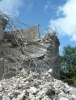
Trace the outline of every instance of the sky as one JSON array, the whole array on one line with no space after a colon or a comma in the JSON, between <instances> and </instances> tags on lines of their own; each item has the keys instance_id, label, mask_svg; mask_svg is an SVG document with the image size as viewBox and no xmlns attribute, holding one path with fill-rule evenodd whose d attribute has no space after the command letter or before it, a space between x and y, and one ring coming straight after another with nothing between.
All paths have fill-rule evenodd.
<instances>
[{"instance_id":1,"label":"sky","mask_svg":"<svg viewBox=\"0 0 76 100\"><path fill-rule=\"evenodd\" d=\"M45 34L45 30L49 31L48 30L49 27L49 30L53 30L57 31L57 35L59 39L60 43L59 51L61 55L62 54L63 48L63 47L68 45L75 46L76 46L76 0L0 0L0 10L4 13L8 15L13 15L17 17L17 18L29 26L32 25L40 24L38 25L40 25L39 30L40 28L40 34L43 35Z\"/></svg>"}]
</instances>

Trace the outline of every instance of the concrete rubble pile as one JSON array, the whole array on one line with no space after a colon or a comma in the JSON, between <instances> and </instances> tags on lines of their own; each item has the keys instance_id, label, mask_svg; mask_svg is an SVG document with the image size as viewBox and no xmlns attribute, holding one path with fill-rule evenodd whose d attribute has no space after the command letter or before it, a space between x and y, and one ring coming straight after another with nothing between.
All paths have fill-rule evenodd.
<instances>
[{"instance_id":1,"label":"concrete rubble pile","mask_svg":"<svg viewBox=\"0 0 76 100\"><path fill-rule=\"evenodd\" d=\"M56 79L55 79L51 76L52 70L53 69L51 69L45 73L40 74L36 72L29 71L25 71L25 69L22 69L19 74L16 75L16 76L9 79L5 79L0 81L0 100L76 100L76 93L74 91L76 91L76 90L74 90L74 88L69 86L68 84Z\"/></svg>"}]
</instances>

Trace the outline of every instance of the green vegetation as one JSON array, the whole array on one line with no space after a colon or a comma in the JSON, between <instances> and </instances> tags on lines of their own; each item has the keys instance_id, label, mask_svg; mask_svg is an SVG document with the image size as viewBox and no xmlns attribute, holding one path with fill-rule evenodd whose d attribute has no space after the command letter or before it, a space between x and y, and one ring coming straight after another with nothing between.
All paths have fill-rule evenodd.
<instances>
[{"instance_id":1,"label":"green vegetation","mask_svg":"<svg viewBox=\"0 0 76 100\"><path fill-rule=\"evenodd\" d=\"M74 81L76 81L76 47L72 47L69 45L63 48L63 54L64 55L60 56L60 63L61 67L60 72L60 76L61 80L64 80L62 81L69 83L67 84L71 84L76 86L76 83L74 84Z\"/></svg>"}]
</instances>

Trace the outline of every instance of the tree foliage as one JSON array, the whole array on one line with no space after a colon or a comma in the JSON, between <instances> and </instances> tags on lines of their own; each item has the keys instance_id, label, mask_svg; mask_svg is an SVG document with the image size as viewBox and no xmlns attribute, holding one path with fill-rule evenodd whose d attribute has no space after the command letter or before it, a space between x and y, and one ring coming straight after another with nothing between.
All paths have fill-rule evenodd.
<instances>
[{"instance_id":1,"label":"tree foliage","mask_svg":"<svg viewBox=\"0 0 76 100\"><path fill-rule=\"evenodd\" d=\"M71 78L76 77L76 47L72 47L69 45L63 48L63 55L61 56L60 57L61 71L60 69L61 78L66 77L67 78Z\"/></svg>"}]
</instances>

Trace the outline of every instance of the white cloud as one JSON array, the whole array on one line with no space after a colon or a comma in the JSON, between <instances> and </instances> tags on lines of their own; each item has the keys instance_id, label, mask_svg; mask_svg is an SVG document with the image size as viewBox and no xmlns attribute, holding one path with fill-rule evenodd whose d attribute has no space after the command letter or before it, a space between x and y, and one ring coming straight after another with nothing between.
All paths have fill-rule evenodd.
<instances>
[{"instance_id":1,"label":"white cloud","mask_svg":"<svg viewBox=\"0 0 76 100\"><path fill-rule=\"evenodd\" d=\"M23 0L1 0L0 3L0 10L5 13L8 14L12 14L18 16L19 14L19 9L22 5L23 7Z\"/></svg>"},{"instance_id":2,"label":"white cloud","mask_svg":"<svg viewBox=\"0 0 76 100\"><path fill-rule=\"evenodd\" d=\"M50 20L49 25L51 27L54 29L56 25L56 27L59 31L60 29L60 35L67 35L72 39L70 40L76 41L76 0L67 0L67 1L63 6L59 6L57 13L57 15L61 16L56 19L52 20Z\"/></svg>"}]
</instances>

